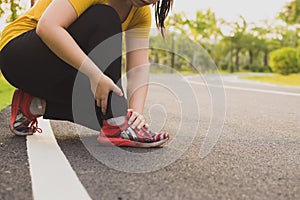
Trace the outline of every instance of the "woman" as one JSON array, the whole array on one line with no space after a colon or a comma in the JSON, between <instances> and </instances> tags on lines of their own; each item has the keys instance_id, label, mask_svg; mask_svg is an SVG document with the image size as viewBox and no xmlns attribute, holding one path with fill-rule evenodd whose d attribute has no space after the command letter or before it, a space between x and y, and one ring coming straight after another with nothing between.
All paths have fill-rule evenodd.
<instances>
[{"instance_id":1,"label":"woman","mask_svg":"<svg viewBox=\"0 0 300 200\"><path fill-rule=\"evenodd\" d=\"M17 135L29 135L42 130L37 125L37 118L41 116L48 119L66 120L84 125L95 130L100 130L98 141L105 145L113 144L119 146L148 147L160 146L170 138L167 132L157 133L151 131L142 114L147 93L147 83L149 70L148 57L149 30L151 22L150 5L155 5L155 15L158 26L163 33L164 21L167 16L173 0L55 0L39 0L29 11L6 27L2 32L0 44L0 64L3 75L9 82L17 88L13 97L10 130ZM77 74L82 74L86 79L86 84L80 88L95 104L95 110L97 117L97 126L90 121L91 114L85 109L86 103L80 104L80 110L84 112L79 120L75 120L72 111L72 93ZM120 80L121 75L122 36L121 31L126 31L125 40L127 50L126 59L126 72L133 71L127 75L128 83L127 91L128 95L128 101L124 98ZM101 51L97 58L89 58L87 55L102 42L110 38L115 38L105 51ZM106 58L114 54L116 59L108 64L104 64Z\"/></svg>"}]
</instances>

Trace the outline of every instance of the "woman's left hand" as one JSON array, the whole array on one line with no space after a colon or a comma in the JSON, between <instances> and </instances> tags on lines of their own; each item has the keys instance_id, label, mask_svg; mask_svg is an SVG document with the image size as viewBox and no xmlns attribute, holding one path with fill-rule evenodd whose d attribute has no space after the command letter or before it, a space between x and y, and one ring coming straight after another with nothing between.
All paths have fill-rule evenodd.
<instances>
[{"instance_id":1,"label":"woman's left hand","mask_svg":"<svg viewBox=\"0 0 300 200\"><path fill-rule=\"evenodd\" d=\"M128 121L128 123L133 129L138 128L136 129L141 129L144 125L147 130L149 127L149 126L146 122L144 116L139 113L135 111L134 111L131 109L127 110L130 111L132 111L132 115L130 117Z\"/></svg>"}]
</instances>

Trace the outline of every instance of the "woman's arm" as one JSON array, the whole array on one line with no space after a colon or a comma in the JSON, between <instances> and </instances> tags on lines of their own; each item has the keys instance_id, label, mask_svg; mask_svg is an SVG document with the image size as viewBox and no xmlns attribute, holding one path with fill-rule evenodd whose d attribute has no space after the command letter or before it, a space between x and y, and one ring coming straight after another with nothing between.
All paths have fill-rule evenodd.
<instances>
[{"instance_id":1,"label":"woman's arm","mask_svg":"<svg viewBox=\"0 0 300 200\"><path fill-rule=\"evenodd\" d=\"M105 113L106 109L108 93L111 91L113 91L122 96L122 91L115 85L111 79L104 75L98 67L93 62L82 50L71 36L65 29L76 20L78 16L75 10L68 0L53 0L47 8L41 17L38 23L36 31L39 36L50 49L60 58L75 68L79 70L89 77L91 84L97 103L97 105L102 107L102 112Z\"/></svg>"},{"instance_id":2,"label":"woman's arm","mask_svg":"<svg viewBox=\"0 0 300 200\"><path fill-rule=\"evenodd\" d=\"M145 102L147 95L148 91L149 71L149 62L148 58L149 38L139 38L125 37L126 45L126 60L127 90L127 94L129 109L132 109L134 111L129 120L129 124L131 124L132 128L136 127L139 129L145 125L147 129L149 126L145 121L144 117L138 113L143 113Z\"/></svg>"},{"instance_id":3,"label":"woman's arm","mask_svg":"<svg viewBox=\"0 0 300 200\"><path fill-rule=\"evenodd\" d=\"M126 61L127 83L127 96L128 100L129 108L139 113L143 113L145 102L147 95L148 90L149 72L149 61L148 57L149 39L147 38L136 38L126 37Z\"/></svg>"},{"instance_id":4,"label":"woman's arm","mask_svg":"<svg viewBox=\"0 0 300 200\"><path fill-rule=\"evenodd\" d=\"M87 56L80 48L75 41L65 29L76 20L78 16L75 10L68 0L54 0L48 7L43 14L40 19L37 25L36 31L39 36L44 42L56 55L67 63L79 70L81 66L87 58ZM98 67L92 63L88 63L90 67L82 68L81 71L88 76L91 77L98 75L98 76L102 73Z\"/></svg>"}]
</instances>

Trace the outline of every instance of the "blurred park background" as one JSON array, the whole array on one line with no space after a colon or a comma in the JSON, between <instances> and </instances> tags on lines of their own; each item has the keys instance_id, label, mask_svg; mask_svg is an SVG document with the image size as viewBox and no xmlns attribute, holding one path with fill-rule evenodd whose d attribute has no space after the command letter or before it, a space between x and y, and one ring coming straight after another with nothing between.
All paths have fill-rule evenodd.
<instances>
[{"instance_id":1,"label":"blurred park background","mask_svg":"<svg viewBox=\"0 0 300 200\"><path fill-rule=\"evenodd\" d=\"M150 43L150 62L154 63L151 69L153 73L169 73L161 70L159 66L170 66L179 73L186 74L195 74L199 72L191 65L194 59L202 56L203 52L195 51L194 44L201 45L214 62L219 72L223 74L234 73L249 73L248 79L252 80L272 83L280 85L300 86L300 0L282 0L282 5L276 10L272 8L273 1L267 1L263 4L255 3L260 1L238 1L252 6L251 14L254 16L259 12L270 11L275 12L273 16L257 21L250 20L241 13L233 20L219 15L217 11L206 4L218 3L218 0L213 0L208 2L202 1L196 1L190 2L182 0L175 0L174 9L169 18L166 24L168 28L167 35L165 42L159 34L151 34ZM12 21L35 4L34 0L1 0L0 5L0 32L6 24ZM8 84L0 73L0 110L10 104L11 96L14 88ZM233 12L239 5L229 5L223 8L228 13ZM209 66L201 66L202 72L210 72ZM259 73L264 73L265 75L253 75L252 72ZM186 10L180 8L184 7L184 4L189 5ZM166 49L166 44L168 51L161 49Z\"/></svg>"},{"instance_id":2,"label":"blurred park background","mask_svg":"<svg viewBox=\"0 0 300 200\"><path fill-rule=\"evenodd\" d=\"M169 18L167 24L173 30L170 37L166 38L174 41L170 42L174 47L175 51L179 51L188 57L194 57L189 55L197 53L188 48L186 37L190 38L192 42L200 44L204 48L205 48L210 56L214 61L220 71L224 73L245 72L262 72L275 73L285 75L296 74L300 72L300 0L292 0L286 2L277 13L275 13L274 19L262 19L258 22L248 22L242 14L234 21L228 21L222 18L218 18L216 13L209 9L201 9L201 3L199 2L199 8L192 19L185 12L174 13ZM150 57L157 63L172 66L177 70L181 71L189 70L188 64L177 60L168 59L168 56L158 52L151 52ZM160 41L160 36L151 37L151 44ZM265 7L264 10L273 9L270 4L270 8ZM201 2L205 5L205 0ZM262 6L257 3L257 7ZM253 15L256 14L254 10Z\"/></svg>"}]
</instances>

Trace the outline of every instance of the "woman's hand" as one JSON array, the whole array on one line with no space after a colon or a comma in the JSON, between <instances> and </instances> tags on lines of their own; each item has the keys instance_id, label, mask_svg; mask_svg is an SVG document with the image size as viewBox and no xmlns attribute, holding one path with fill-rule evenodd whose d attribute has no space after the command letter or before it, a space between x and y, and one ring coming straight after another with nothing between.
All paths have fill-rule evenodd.
<instances>
[{"instance_id":1,"label":"woman's hand","mask_svg":"<svg viewBox=\"0 0 300 200\"><path fill-rule=\"evenodd\" d=\"M112 91L116 93L117 95L122 96L123 96L122 90L107 76L103 74L99 77L101 78L96 79L90 78L92 92L93 92L96 102L98 107L101 107L101 110L103 114L106 114L107 104L109 92Z\"/></svg>"},{"instance_id":2,"label":"woman's hand","mask_svg":"<svg viewBox=\"0 0 300 200\"><path fill-rule=\"evenodd\" d=\"M148 130L149 126L146 122L143 116L144 115L139 114L139 113L132 110L133 109L128 109L128 111L132 111L132 115L130 117L128 121L128 124L131 125L131 126L134 130L135 128L140 129L144 126L145 126L146 130L147 128Z\"/></svg>"}]
</instances>

